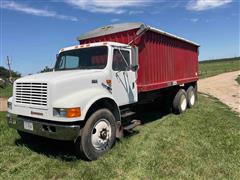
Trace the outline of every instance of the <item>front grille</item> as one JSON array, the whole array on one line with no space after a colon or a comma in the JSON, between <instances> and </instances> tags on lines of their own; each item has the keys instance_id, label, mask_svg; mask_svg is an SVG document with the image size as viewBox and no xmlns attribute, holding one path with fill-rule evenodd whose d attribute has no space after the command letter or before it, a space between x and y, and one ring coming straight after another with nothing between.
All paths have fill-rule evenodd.
<instances>
[{"instance_id":1,"label":"front grille","mask_svg":"<svg viewBox=\"0 0 240 180\"><path fill-rule=\"evenodd\" d=\"M16 98L16 103L26 104L43 106L47 106L47 83L16 83L15 96L16 94L15 100Z\"/></svg>"}]
</instances>

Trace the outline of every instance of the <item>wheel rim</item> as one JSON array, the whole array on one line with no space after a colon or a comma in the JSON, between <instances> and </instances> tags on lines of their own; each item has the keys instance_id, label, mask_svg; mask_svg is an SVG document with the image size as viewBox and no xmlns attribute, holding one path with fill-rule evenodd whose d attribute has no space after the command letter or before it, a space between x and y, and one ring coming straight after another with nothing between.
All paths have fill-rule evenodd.
<instances>
[{"instance_id":1,"label":"wheel rim","mask_svg":"<svg viewBox=\"0 0 240 180\"><path fill-rule=\"evenodd\" d=\"M191 91L190 98L190 104L193 105L194 105L195 101L195 93L194 95L193 91Z\"/></svg>"},{"instance_id":2,"label":"wheel rim","mask_svg":"<svg viewBox=\"0 0 240 180\"><path fill-rule=\"evenodd\" d=\"M111 137L112 131L110 123L105 119L100 119L100 120L96 122L92 130L91 137L91 141L93 146L96 150L100 150L101 151L106 149L107 148Z\"/></svg>"},{"instance_id":3,"label":"wheel rim","mask_svg":"<svg viewBox=\"0 0 240 180\"><path fill-rule=\"evenodd\" d=\"M180 104L182 111L185 111L187 106L187 100L185 96L183 94L181 97L181 104Z\"/></svg>"}]
</instances>

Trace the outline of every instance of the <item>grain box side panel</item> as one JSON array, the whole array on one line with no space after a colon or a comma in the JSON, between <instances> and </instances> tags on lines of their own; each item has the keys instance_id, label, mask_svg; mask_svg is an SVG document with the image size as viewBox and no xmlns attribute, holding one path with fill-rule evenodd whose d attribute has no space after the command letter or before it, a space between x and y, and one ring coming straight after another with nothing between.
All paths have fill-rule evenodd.
<instances>
[{"instance_id":1,"label":"grain box side panel","mask_svg":"<svg viewBox=\"0 0 240 180\"><path fill-rule=\"evenodd\" d=\"M167 87L177 84L188 83L186 82L196 81L198 78L196 72L197 72L198 56L198 47L196 46L180 40L160 34L150 31L145 34L145 51L139 56L145 56L145 58L141 58L140 65L144 67L139 69L139 74L141 74L141 77L138 81L138 87L139 91L149 91Z\"/></svg>"}]
</instances>

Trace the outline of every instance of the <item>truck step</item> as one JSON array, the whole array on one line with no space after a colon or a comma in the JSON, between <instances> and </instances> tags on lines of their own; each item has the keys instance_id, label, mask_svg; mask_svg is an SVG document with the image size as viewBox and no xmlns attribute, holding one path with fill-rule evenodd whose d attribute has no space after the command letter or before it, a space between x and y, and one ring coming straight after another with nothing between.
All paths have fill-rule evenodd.
<instances>
[{"instance_id":1,"label":"truck step","mask_svg":"<svg viewBox=\"0 0 240 180\"><path fill-rule=\"evenodd\" d=\"M139 125L141 125L141 121L139 120L132 120L130 125L125 126L122 128L126 131L130 131Z\"/></svg>"},{"instance_id":2,"label":"truck step","mask_svg":"<svg viewBox=\"0 0 240 180\"><path fill-rule=\"evenodd\" d=\"M122 114L121 115L122 118L126 118L134 115L137 113L131 111L127 111Z\"/></svg>"}]
</instances>

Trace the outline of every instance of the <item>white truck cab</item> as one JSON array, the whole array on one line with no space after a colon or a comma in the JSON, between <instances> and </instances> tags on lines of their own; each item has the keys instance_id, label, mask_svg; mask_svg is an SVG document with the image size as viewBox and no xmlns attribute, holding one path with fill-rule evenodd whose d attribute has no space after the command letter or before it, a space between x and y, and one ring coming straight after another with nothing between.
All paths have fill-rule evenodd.
<instances>
[{"instance_id":1,"label":"white truck cab","mask_svg":"<svg viewBox=\"0 0 240 180\"><path fill-rule=\"evenodd\" d=\"M10 126L18 130L19 134L24 138L30 134L33 134L59 140L73 140L77 144L79 150L89 159L95 159L106 151L114 144L116 136L121 136L121 119L119 107L137 102L138 98L136 79L137 77L136 72L137 68L136 53L137 51L129 45L113 42L103 42L72 46L60 50L53 72L43 73L28 76L18 79L14 83L13 97L9 98L8 103L8 122ZM98 110L103 111L101 116L93 119L88 128L84 131L81 126L82 125L89 122L84 120L91 118ZM78 140L83 133L87 134L93 142L89 145L83 144L83 139ZM87 148L92 148L92 150L82 148Z\"/></svg>"}]
</instances>

